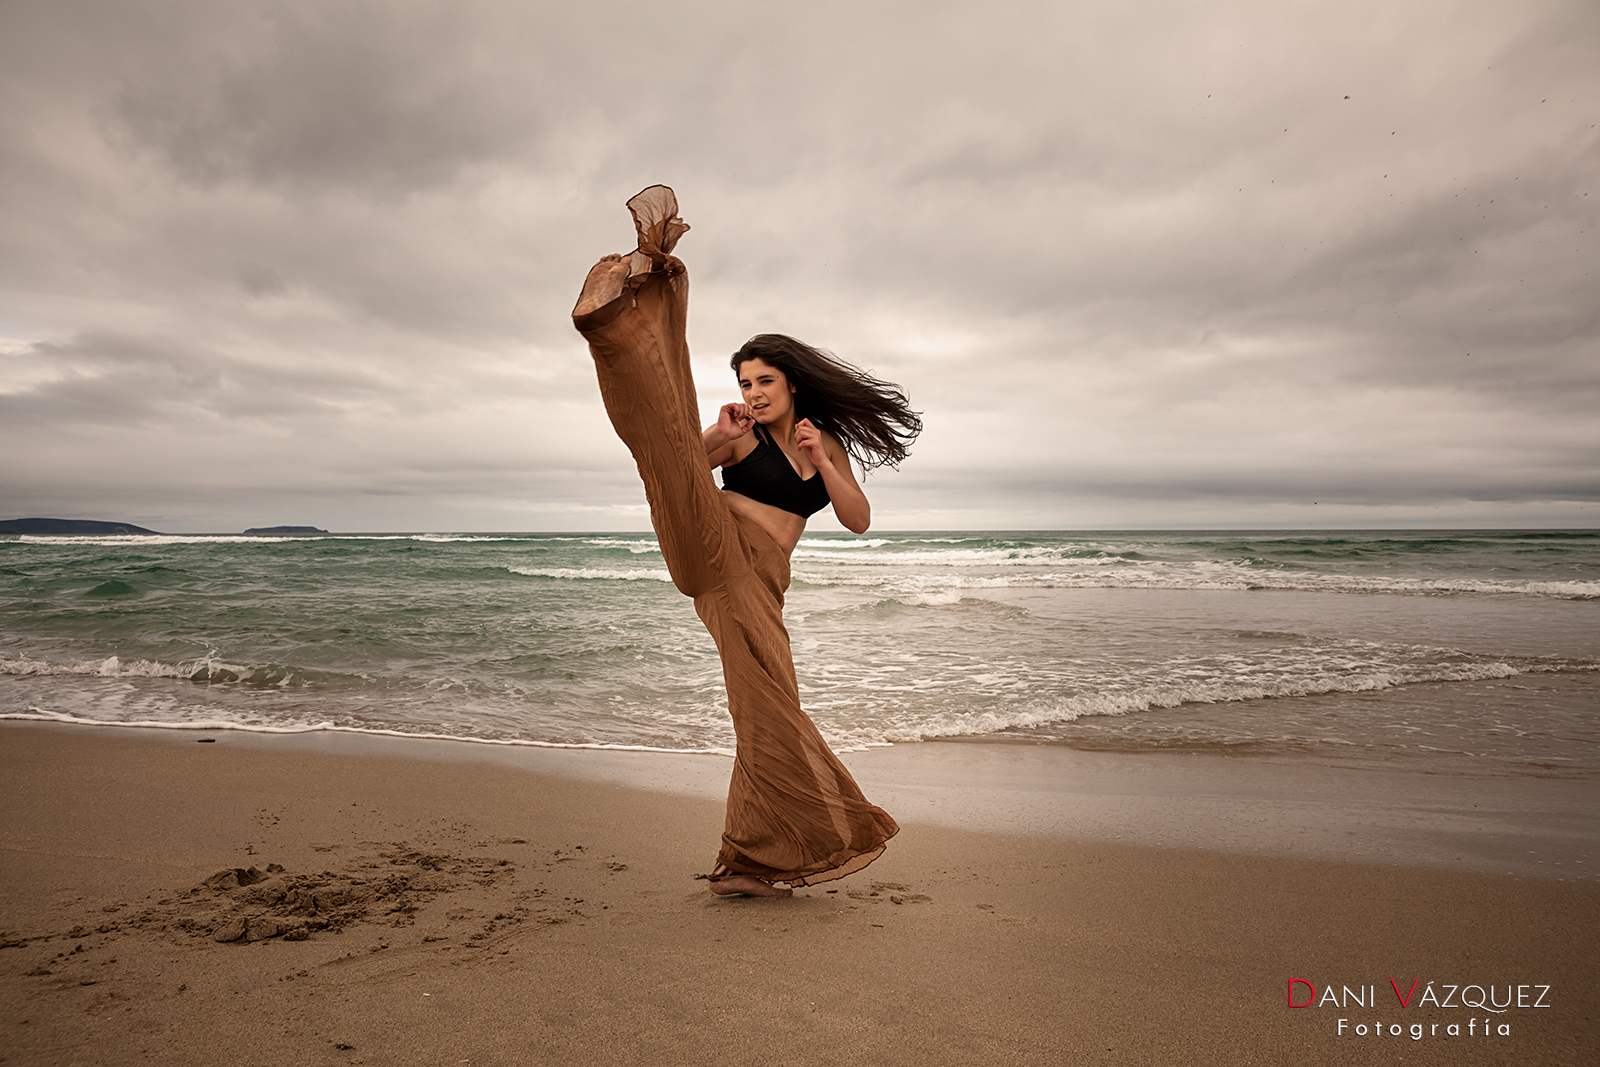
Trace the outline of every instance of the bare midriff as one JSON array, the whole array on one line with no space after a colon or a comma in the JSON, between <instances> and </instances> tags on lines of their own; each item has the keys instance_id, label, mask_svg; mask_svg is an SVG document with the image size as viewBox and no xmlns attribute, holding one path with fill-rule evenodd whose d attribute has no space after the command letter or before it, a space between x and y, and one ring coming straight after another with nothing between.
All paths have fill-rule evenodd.
<instances>
[{"instance_id":1,"label":"bare midriff","mask_svg":"<svg viewBox=\"0 0 1600 1067\"><path fill-rule=\"evenodd\" d=\"M792 553L806 527L806 519L801 516L755 500L736 492L724 490L723 494L731 510L752 520L769 534L787 555Z\"/></svg>"}]
</instances>

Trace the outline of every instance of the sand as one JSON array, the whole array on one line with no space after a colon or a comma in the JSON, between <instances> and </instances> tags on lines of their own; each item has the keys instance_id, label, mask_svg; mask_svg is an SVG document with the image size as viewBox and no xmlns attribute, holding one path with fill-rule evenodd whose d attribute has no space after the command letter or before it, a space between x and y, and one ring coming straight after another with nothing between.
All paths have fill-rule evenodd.
<instances>
[{"instance_id":1,"label":"sand","mask_svg":"<svg viewBox=\"0 0 1600 1067\"><path fill-rule=\"evenodd\" d=\"M1143 844L1042 832L1005 834L1004 804L991 802L984 831L910 817L881 861L847 881L801 890L790 900L714 899L693 876L708 868L723 815L709 788L727 764L655 762L647 754L557 753L521 761L489 757L481 746L405 743L322 746L272 738L7 724L0 728L0 849L0 1062L10 1064L637 1064L1492 1063L1590 1063L1598 1056L1596 882L1453 868L1445 846L1433 867ZM938 783L910 781L904 756L850 759L864 786L939 809ZM1550 1005L1493 1011L1423 1004L1431 980L1436 1001L1470 986ZM1289 980L1303 978L1346 1004L1290 1008ZM1129 788L1170 804L1176 792Z\"/></svg>"}]
</instances>

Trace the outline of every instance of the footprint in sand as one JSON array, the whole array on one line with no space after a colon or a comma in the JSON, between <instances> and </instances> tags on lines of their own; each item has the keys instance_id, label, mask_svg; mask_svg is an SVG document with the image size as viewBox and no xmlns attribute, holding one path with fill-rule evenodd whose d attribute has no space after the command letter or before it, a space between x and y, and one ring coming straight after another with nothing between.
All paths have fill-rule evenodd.
<instances>
[{"instance_id":1,"label":"footprint in sand","mask_svg":"<svg viewBox=\"0 0 1600 1067\"><path fill-rule=\"evenodd\" d=\"M911 886L901 883L873 881L870 889L847 889L847 896L852 899L872 903L881 903L886 897L892 904L900 905L932 902L933 898L927 895L909 892Z\"/></svg>"},{"instance_id":2,"label":"footprint in sand","mask_svg":"<svg viewBox=\"0 0 1600 1067\"><path fill-rule=\"evenodd\" d=\"M215 941L226 943L254 942L269 939L304 940L321 931L337 930L358 922L396 927L414 925L416 914L436 896L472 886L491 888L516 868L512 862L501 858L467 857L415 850L400 842L373 855L354 857L344 871L324 871L319 874L296 874L272 863L265 872L256 867L223 869L210 877L189 895L210 889L210 917L207 921L203 892L198 915L186 916L185 927L204 926Z\"/></svg>"}]
</instances>

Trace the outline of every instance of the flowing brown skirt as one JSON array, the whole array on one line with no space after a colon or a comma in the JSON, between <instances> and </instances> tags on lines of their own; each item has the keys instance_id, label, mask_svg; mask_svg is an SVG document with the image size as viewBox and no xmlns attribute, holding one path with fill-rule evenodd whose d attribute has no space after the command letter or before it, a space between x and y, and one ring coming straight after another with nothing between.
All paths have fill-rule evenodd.
<instances>
[{"instance_id":1,"label":"flowing brown skirt","mask_svg":"<svg viewBox=\"0 0 1600 1067\"><path fill-rule=\"evenodd\" d=\"M731 511L712 477L701 436L685 332L689 280L681 262L669 254L684 227L670 189L656 185L628 201L641 239L627 286L619 299L574 320L591 348L605 405L614 428L636 459L660 547L675 585L690 598L719 650L737 743L719 864L726 870L799 886L843 877L875 860L899 827L885 811L869 803L801 707L782 606L790 575L788 556L758 524Z\"/></svg>"}]
</instances>

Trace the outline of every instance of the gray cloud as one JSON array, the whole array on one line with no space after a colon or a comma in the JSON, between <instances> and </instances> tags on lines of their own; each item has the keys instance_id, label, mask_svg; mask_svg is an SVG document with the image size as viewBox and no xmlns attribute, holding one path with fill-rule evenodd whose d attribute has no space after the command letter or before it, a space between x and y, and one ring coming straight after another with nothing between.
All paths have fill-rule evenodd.
<instances>
[{"instance_id":1,"label":"gray cloud","mask_svg":"<svg viewBox=\"0 0 1600 1067\"><path fill-rule=\"evenodd\" d=\"M603 528L644 523L630 461L607 427L568 310L589 261L630 241L622 200L653 180L674 183L692 230L680 248L695 277L691 333L707 411L732 388L721 354L762 329L791 331L907 385L929 428L904 471L871 479L879 522L968 526L1407 521L1591 522L1600 469L1600 288L1594 242L1600 153L1593 58L1600 13L1587 3L1350 5L1032 3L815 5L791 13L716 2L602 11L488 0L395 4L190 2L14 4L0 12L0 383L0 450L27 458L0 477L0 511L126 518L163 528L254 522L265 499L354 527Z\"/></svg>"},{"instance_id":2,"label":"gray cloud","mask_svg":"<svg viewBox=\"0 0 1600 1067\"><path fill-rule=\"evenodd\" d=\"M114 98L113 112L130 146L152 150L184 180L206 186L236 181L264 187L333 186L402 193L452 182L466 166L491 160L500 152L537 143L540 124L513 95L498 92L490 71L466 61L472 46L467 25L441 11L419 12L412 18L383 18L381 8L333 4L276 10L185 43L171 65L149 66ZM199 12L189 9L161 28L169 33ZM511 130L521 131L515 142L506 142Z\"/></svg>"}]
</instances>

